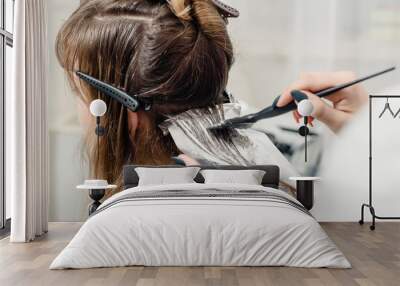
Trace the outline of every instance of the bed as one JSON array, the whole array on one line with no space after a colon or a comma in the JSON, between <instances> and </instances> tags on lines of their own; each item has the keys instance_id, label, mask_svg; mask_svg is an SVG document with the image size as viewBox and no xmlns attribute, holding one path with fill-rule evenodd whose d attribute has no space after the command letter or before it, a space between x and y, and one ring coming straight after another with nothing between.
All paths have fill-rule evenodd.
<instances>
[{"instance_id":1,"label":"bed","mask_svg":"<svg viewBox=\"0 0 400 286\"><path fill-rule=\"evenodd\" d=\"M199 172L192 183L148 185L138 185L139 177L136 171L139 166L124 166L124 190L106 200L99 208L84 224L72 240L50 265L50 269L114 267L139 265L150 266L276 266L309 267L350 268L350 263L331 240L313 217L293 196L279 189L279 167L271 165L263 166L200 166L202 170L214 169L227 170L265 170L260 185L251 185L232 183L204 183L204 178Z\"/></svg>"}]
</instances>

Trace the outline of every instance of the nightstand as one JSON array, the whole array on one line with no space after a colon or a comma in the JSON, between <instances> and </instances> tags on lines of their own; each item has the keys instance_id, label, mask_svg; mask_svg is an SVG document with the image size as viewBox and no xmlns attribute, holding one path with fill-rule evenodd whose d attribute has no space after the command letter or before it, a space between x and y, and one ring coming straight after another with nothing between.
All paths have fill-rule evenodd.
<instances>
[{"instance_id":1,"label":"nightstand","mask_svg":"<svg viewBox=\"0 0 400 286\"><path fill-rule=\"evenodd\" d=\"M88 210L89 216L97 210L97 209L101 204L100 200L104 197L105 194L108 189L114 189L118 186L114 185L109 185L106 180L85 180L84 184L83 185L79 185L75 188L80 189L88 190L89 192L89 197L94 201L88 206Z\"/></svg>"},{"instance_id":2,"label":"nightstand","mask_svg":"<svg viewBox=\"0 0 400 286\"><path fill-rule=\"evenodd\" d=\"M295 181L296 181L296 192L297 200L302 203L304 207L308 210L311 210L313 206L314 202L314 181L317 181L321 179L318 177L291 177L288 179Z\"/></svg>"}]
</instances>

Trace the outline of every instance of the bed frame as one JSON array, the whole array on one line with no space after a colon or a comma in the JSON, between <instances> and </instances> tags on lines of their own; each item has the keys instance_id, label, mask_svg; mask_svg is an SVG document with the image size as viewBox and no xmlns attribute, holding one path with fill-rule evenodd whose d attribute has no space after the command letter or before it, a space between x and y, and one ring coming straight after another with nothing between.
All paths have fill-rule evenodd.
<instances>
[{"instance_id":1,"label":"bed frame","mask_svg":"<svg viewBox=\"0 0 400 286\"><path fill-rule=\"evenodd\" d=\"M210 166L205 165L203 166L199 166L202 170L207 169L233 170L250 170L248 169L257 170L262 170L267 171L262 180L262 185L267 187L271 187L277 189L279 188L280 174L280 170L278 166L274 165L263 165L247 166L225 165L208 165ZM160 166L138 165L126 165L123 169L123 189L135 187L138 185L139 177L135 170L136 167L142 167L157 168L161 167L174 168L183 168L186 166L178 165L166 165ZM204 179L200 173L195 177L195 181L199 183L203 183Z\"/></svg>"}]
</instances>

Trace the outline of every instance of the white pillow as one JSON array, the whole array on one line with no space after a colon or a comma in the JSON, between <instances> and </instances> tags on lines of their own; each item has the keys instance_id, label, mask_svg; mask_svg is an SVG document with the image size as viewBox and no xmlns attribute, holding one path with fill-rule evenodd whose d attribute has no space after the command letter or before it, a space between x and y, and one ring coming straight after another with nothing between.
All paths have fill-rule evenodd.
<instances>
[{"instance_id":1,"label":"white pillow","mask_svg":"<svg viewBox=\"0 0 400 286\"><path fill-rule=\"evenodd\" d=\"M157 185L174 184L195 183L193 179L195 178L200 169L199 167L193 167L171 168L154 168L138 167L134 169L138 175L139 179L138 185L140 186Z\"/></svg>"},{"instance_id":2,"label":"white pillow","mask_svg":"<svg viewBox=\"0 0 400 286\"><path fill-rule=\"evenodd\" d=\"M257 185L261 185L264 176L266 172L261 170L223 170L211 169L207 169L200 172L204 178L206 184L209 183L233 183L238 184Z\"/></svg>"}]
</instances>

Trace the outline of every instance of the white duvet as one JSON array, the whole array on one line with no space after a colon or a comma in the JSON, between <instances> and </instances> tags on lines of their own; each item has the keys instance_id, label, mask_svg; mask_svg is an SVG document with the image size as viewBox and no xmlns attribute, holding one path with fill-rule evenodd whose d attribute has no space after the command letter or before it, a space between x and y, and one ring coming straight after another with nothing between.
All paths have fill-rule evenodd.
<instances>
[{"instance_id":1,"label":"white duvet","mask_svg":"<svg viewBox=\"0 0 400 286\"><path fill-rule=\"evenodd\" d=\"M180 184L178 185L150 186L135 187L119 193L105 201L100 207L98 213L89 218L68 245L51 264L50 269L106 267L112 267L134 265L157 266L279 266L349 268L350 264L312 216L294 206L274 197L292 201L299 204L296 200L282 191L260 186L231 184ZM231 191L262 191L268 193L273 199L247 197L198 197L182 196L123 200L131 195L136 195L140 192L165 192L174 190L204 193L210 191L217 192Z\"/></svg>"}]
</instances>

